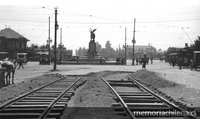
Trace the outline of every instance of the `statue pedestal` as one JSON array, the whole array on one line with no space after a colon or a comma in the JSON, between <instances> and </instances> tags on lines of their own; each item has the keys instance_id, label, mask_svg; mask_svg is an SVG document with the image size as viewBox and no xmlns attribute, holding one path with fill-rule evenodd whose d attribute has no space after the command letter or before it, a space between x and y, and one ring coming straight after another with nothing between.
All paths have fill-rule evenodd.
<instances>
[{"instance_id":1,"label":"statue pedestal","mask_svg":"<svg viewBox=\"0 0 200 119\"><path fill-rule=\"evenodd\" d=\"M88 54L84 56L79 59L79 63L84 63L89 64L94 63L92 64L96 63L100 63L101 57L102 56L99 56L97 51L96 50L96 44L94 40L91 40L89 43L89 48L87 53Z\"/></svg>"},{"instance_id":2,"label":"statue pedestal","mask_svg":"<svg viewBox=\"0 0 200 119\"><path fill-rule=\"evenodd\" d=\"M95 41L91 40L89 43L89 48L86 56L88 56L88 59L94 59L98 52L96 50L96 45Z\"/></svg>"}]
</instances>

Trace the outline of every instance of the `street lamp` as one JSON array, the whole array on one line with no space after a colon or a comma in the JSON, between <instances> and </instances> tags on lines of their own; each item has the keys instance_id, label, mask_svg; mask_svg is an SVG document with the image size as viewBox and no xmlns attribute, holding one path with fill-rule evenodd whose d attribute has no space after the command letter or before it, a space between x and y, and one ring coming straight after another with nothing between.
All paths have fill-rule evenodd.
<instances>
[{"instance_id":1,"label":"street lamp","mask_svg":"<svg viewBox=\"0 0 200 119\"><path fill-rule=\"evenodd\" d=\"M132 59L132 65L134 65L134 46L136 42L134 37L132 41L133 45L133 52L132 56L133 54Z\"/></svg>"}]
</instances>

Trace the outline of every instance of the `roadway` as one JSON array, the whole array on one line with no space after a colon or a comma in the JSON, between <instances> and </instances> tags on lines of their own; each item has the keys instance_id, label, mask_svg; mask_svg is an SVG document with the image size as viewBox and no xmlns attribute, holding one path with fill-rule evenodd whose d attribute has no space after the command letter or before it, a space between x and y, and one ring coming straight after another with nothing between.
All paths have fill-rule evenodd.
<instances>
[{"instance_id":1,"label":"roadway","mask_svg":"<svg viewBox=\"0 0 200 119\"><path fill-rule=\"evenodd\" d=\"M115 71L130 71L134 72L143 68L142 67L141 65L137 65L133 66L131 64L131 60L127 60L127 65L57 65L57 71L52 71L53 69L53 64L49 65L41 65L40 66L38 62L28 62L27 66L25 64L23 69L16 69L15 78L15 83L19 83L26 80L26 79L30 78L49 73L58 73L64 75L81 75L86 74L92 72L96 72L108 70ZM200 75L199 71L191 71L191 70L187 68L183 68L180 71L178 65L174 68L167 63L156 60L153 64L146 65L147 69L147 70L157 72L159 76L160 76L167 79L168 80L178 83L183 84L189 87L196 88L200 89L200 83L199 79Z\"/></svg>"}]
</instances>

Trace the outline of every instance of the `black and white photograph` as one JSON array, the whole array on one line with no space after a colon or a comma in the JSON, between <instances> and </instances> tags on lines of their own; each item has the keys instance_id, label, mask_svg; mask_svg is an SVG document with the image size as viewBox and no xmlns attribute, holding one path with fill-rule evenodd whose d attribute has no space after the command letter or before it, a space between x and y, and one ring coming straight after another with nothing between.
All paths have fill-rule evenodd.
<instances>
[{"instance_id":1,"label":"black and white photograph","mask_svg":"<svg viewBox=\"0 0 200 119\"><path fill-rule=\"evenodd\" d=\"M200 119L200 0L58 0L54 1L50 0L7 0L1 1L0 8L0 119Z\"/></svg>"}]
</instances>

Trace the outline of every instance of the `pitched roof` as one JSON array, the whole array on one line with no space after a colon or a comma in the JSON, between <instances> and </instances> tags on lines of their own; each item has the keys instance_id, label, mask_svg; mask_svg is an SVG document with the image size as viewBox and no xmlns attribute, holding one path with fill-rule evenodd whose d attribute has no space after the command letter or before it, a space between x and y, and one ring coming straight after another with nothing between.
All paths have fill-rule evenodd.
<instances>
[{"instance_id":1,"label":"pitched roof","mask_svg":"<svg viewBox=\"0 0 200 119\"><path fill-rule=\"evenodd\" d=\"M23 39L29 41L28 39L18 33L13 30L9 28L6 28L0 31L0 37L5 37L7 39Z\"/></svg>"}]
</instances>

